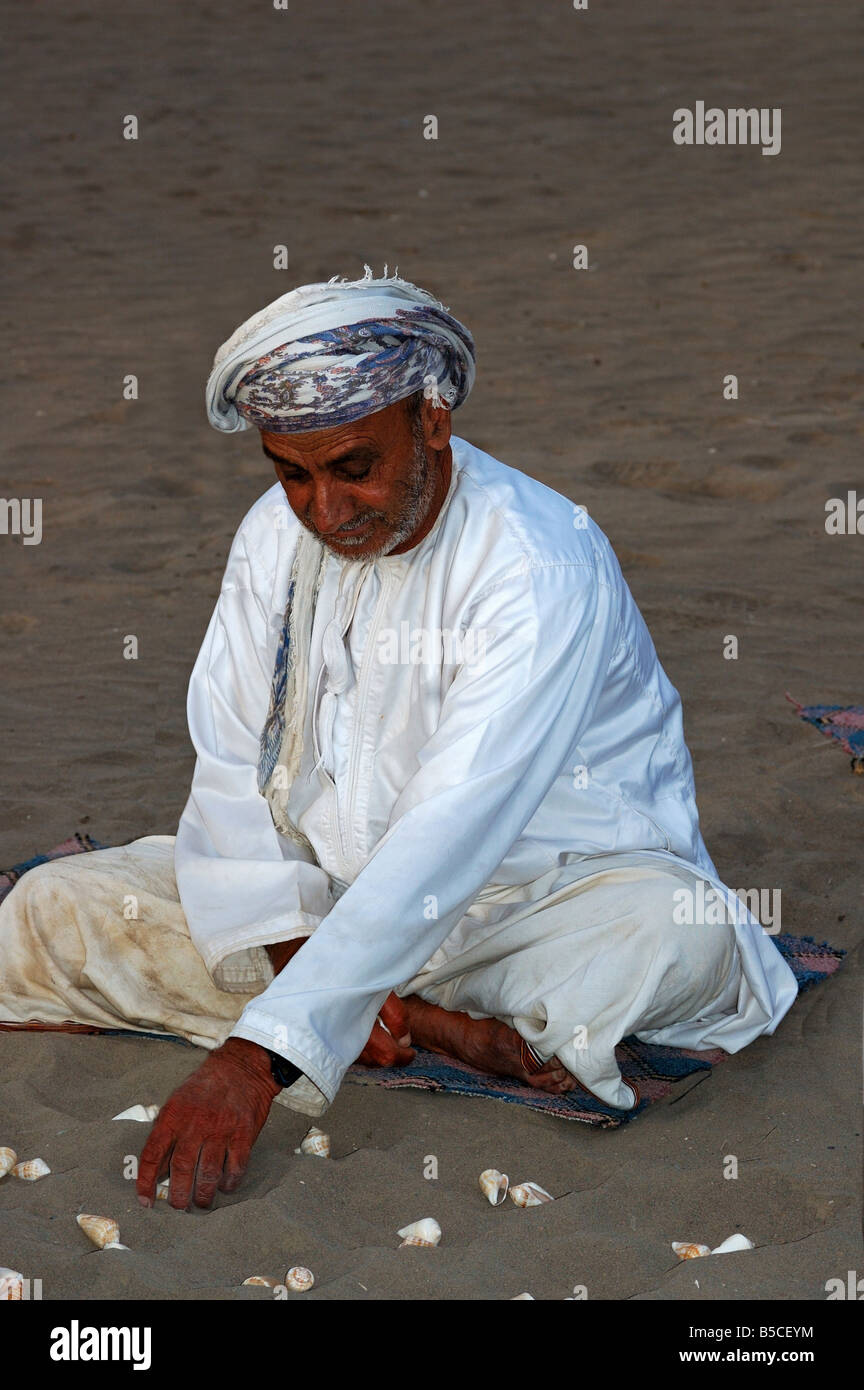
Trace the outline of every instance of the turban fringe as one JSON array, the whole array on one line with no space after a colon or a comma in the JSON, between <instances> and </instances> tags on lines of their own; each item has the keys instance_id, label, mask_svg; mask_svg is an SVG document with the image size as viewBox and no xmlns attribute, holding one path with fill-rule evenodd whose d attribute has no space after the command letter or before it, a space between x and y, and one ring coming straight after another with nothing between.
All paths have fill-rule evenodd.
<instances>
[{"instance_id":1,"label":"turban fringe","mask_svg":"<svg viewBox=\"0 0 864 1390\"><path fill-rule=\"evenodd\" d=\"M474 382L474 342L469 332L428 293L397 277L373 279L367 266L367 276L358 281L305 286L282 297L243 324L218 351L207 387L208 418L213 426L228 433L254 426L272 432L297 432L329 428L361 418L421 390L436 403L455 409L466 398Z\"/></svg>"}]
</instances>

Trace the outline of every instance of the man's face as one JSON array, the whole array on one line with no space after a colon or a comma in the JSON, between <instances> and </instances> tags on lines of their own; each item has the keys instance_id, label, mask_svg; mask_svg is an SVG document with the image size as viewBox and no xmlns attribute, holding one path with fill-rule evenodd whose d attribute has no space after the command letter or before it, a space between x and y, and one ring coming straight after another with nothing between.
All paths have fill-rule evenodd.
<instances>
[{"instance_id":1,"label":"man's face","mask_svg":"<svg viewBox=\"0 0 864 1390\"><path fill-rule=\"evenodd\" d=\"M409 548L429 530L445 494L450 472L442 490L442 470L434 449L427 451L427 443L436 444L442 429L446 430L444 445L449 437L449 423L435 421L430 432L425 413L413 421L407 402L403 400L352 423L324 430L293 434L261 432L263 451L273 462L290 506L300 522L333 553L344 559L366 560Z\"/></svg>"}]
</instances>

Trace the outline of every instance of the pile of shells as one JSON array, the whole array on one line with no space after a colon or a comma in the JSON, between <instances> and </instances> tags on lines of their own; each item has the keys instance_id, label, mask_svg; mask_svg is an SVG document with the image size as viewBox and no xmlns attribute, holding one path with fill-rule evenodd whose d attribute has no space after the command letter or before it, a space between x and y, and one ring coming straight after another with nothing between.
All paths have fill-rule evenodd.
<instances>
[{"instance_id":1,"label":"pile of shells","mask_svg":"<svg viewBox=\"0 0 864 1390\"><path fill-rule=\"evenodd\" d=\"M483 1170L479 1178L480 1189L492 1206L501 1206L508 1195L516 1205L525 1208L544 1204L556 1200L538 1184L532 1181L527 1181L510 1187L508 1176L493 1168Z\"/></svg>"},{"instance_id":2,"label":"pile of shells","mask_svg":"<svg viewBox=\"0 0 864 1390\"><path fill-rule=\"evenodd\" d=\"M2 1146L0 1150L0 1179L10 1173L14 1177L27 1181L35 1181L51 1173L51 1169L43 1159L39 1158L32 1159L25 1162L18 1162L17 1153L10 1147Z\"/></svg>"}]
</instances>

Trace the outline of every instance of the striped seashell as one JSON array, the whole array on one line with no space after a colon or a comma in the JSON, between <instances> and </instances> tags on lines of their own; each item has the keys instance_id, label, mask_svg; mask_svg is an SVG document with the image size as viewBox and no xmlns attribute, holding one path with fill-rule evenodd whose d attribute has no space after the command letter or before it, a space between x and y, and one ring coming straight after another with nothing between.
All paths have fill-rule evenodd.
<instances>
[{"instance_id":1,"label":"striped seashell","mask_svg":"<svg viewBox=\"0 0 864 1390\"><path fill-rule=\"evenodd\" d=\"M272 1289L280 1286L281 1282L278 1278L271 1276L266 1276L256 1275L248 1278L243 1281L243 1286L264 1286Z\"/></svg>"},{"instance_id":2,"label":"striped seashell","mask_svg":"<svg viewBox=\"0 0 864 1390\"><path fill-rule=\"evenodd\" d=\"M432 1218L424 1218L401 1229L397 1233L401 1240L400 1248L408 1246L433 1247L437 1246L441 1238L441 1229L438 1223Z\"/></svg>"},{"instance_id":3,"label":"striped seashell","mask_svg":"<svg viewBox=\"0 0 864 1390\"><path fill-rule=\"evenodd\" d=\"M552 1196L536 1183L532 1182L526 1182L509 1188L509 1195L516 1205L524 1208L531 1207L554 1201Z\"/></svg>"},{"instance_id":4,"label":"striped seashell","mask_svg":"<svg viewBox=\"0 0 864 1390\"><path fill-rule=\"evenodd\" d=\"M313 1126L301 1142L300 1147L294 1152L306 1155L325 1157L330 1156L330 1136Z\"/></svg>"},{"instance_id":5,"label":"striped seashell","mask_svg":"<svg viewBox=\"0 0 864 1390\"><path fill-rule=\"evenodd\" d=\"M315 1284L314 1275L307 1267L293 1267L287 1271L284 1282L286 1287L290 1290L298 1292L306 1292Z\"/></svg>"},{"instance_id":6,"label":"striped seashell","mask_svg":"<svg viewBox=\"0 0 864 1390\"><path fill-rule=\"evenodd\" d=\"M479 1186L491 1205L496 1206L501 1205L506 1199L509 1183L508 1177L491 1167L480 1174L479 1181Z\"/></svg>"},{"instance_id":7,"label":"striped seashell","mask_svg":"<svg viewBox=\"0 0 864 1390\"><path fill-rule=\"evenodd\" d=\"M8 1147L0 1147L0 1179L7 1174L14 1168L17 1163L17 1155L13 1149Z\"/></svg>"},{"instance_id":8,"label":"striped seashell","mask_svg":"<svg viewBox=\"0 0 864 1390\"><path fill-rule=\"evenodd\" d=\"M5 1267L0 1267L0 1301L21 1301L23 1297L23 1274Z\"/></svg>"},{"instance_id":9,"label":"striped seashell","mask_svg":"<svg viewBox=\"0 0 864 1390\"><path fill-rule=\"evenodd\" d=\"M713 1254L747 1250L755 1248L754 1243L741 1233L735 1233L724 1241L710 1252Z\"/></svg>"},{"instance_id":10,"label":"striped seashell","mask_svg":"<svg viewBox=\"0 0 864 1390\"><path fill-rule=\"evenodd\" d=\"M36 1158L16 1165L11 1169L13 1176L28 1181L35 1181L51 1173L49 1166L40 1158Z\"/></svg>"},{"instance_id":11,"label":"striped seashell","mask_svg":"<svg viewBox=\"0 0 864 1390\"><path fill-rule=\"evenodd\" d=\"M672 1249L679 1259L685 1260L707 1256L712 1253L710 1247L703 1244L672 1241Z\"/></svg>"},{"instance_id":12,"label":"striped seashell","mask_svg":"<svg viewBox=\"0 0 864 1390\"><path fill-rule=\"evenodd\" d=\"M160 1107L156 1105L146 1105L136 1104L114 1116L112 1120L128 1120L140 1122L152 1122L158 1115Z\"/></svg>"},{"instance_id":13,"label":"striped seashell","mask_svg":"<svg viewBox=\"0 0 864 1390\"><path fill-rule=\"evenodd\" d=\"M111 1218L88 1214L81 1214L76 1217L77 1223L94 1245L103 1250L111 1248L128 1249L125 1245L119 1244L119 1224Z\"/></svg>"}]
</instances>

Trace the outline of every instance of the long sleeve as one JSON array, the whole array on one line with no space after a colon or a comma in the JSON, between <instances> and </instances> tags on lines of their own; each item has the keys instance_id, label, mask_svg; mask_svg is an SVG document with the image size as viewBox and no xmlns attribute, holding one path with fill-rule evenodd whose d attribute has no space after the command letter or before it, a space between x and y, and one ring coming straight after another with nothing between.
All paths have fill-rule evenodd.
<instances>
[{"instance_id":1,"label":"long sleeve","mask_svg":"<svg viewBox=\"0 0 864 1390\"><path fill-rule=\"evenodd\" d=\"M275 644L274 627L260 590L267 580L255 579L241 530L232 545L221 592L190 680L187 705L189 729L197 756L190 796L180 821L175 846L175 869L180 897L194 942L218 987L247 992L273 976L262 946L313 932L332 905L328 876L302 849L276 832L267 801L258 793L257 778L259 739L268 708Z\"/></svg>"},{"instance_id":2,"label":"long sleeve","mask_svg":"<svg viewBox=\"0 0 864 1390\"><path fill-rule=\"evenodd\" d=\"M419 752L417 768L395 804L389 827L371 857L310 940L266 990L247 1006L233 1033L288 1055L332 1101L347 1068L364 1047L379 1007L389 991L412 977L441 945L523 831L556 778L569 770L620 638L619 594L587 564L572 563L528 568L479 595L471 613L471 628L491 633L483 660L462 665L445 699L438 726Z\"/></svg>"}]
</instances>

